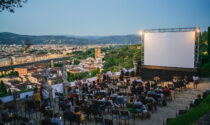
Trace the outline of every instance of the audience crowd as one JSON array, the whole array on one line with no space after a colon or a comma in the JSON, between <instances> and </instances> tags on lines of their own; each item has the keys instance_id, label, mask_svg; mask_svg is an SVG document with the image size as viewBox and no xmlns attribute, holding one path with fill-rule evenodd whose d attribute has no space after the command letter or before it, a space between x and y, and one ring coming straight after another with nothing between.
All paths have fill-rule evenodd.
<instances>
[{"instance_id":1,"label":"audience crowd","mask_svg":"<svg viewBox=\"0 0 210 125\"><path fill-rule=\"evenodd\" d=\"M153 81L142 81L141 78L136 78L132 81L129 72L125 69L123 69L120 76L117 78L111 78L110 72L106 74L104 73L101 77L104 79L99 79L96 81L91 82L87 81L87 83L81 83L81 81L78 81L75 86L68 88L66 95L62 93L56 93L57 99L59 101L52 101L50 98L50 94L47 89L43 87L39 88L38 87L34 88L34 94L32 99L27 95L25 99L25 111L30 112L30 111L41 112L44 116L40 124L46 125L47 124L63 125L65 122L69 122L73 124L87 124L86 121L94 119L96 123L106 121L104 122L110 125L114 122L128 121L137 118L148 119L151 117L151 113L156 111L159 106L166 106L168 101L172 101L172 96L171 92L178 88L178 89L185 88L189 83L188 77L184 77L184 79L178 79L174 78L172 86L169 84L164 86L162 82L158 78ZM6 106L2 112L2 121L6 123L14 119L18 119L18 116L8 110ZM191 105L191 107L198 105L201 100L200 95ZM59 111L55 112L54 107L55 109L56 105L58 105ZM104 118L110 115L109 119ZM135 75L132 72L131 75Z\"/></svg>"}]
</instances>

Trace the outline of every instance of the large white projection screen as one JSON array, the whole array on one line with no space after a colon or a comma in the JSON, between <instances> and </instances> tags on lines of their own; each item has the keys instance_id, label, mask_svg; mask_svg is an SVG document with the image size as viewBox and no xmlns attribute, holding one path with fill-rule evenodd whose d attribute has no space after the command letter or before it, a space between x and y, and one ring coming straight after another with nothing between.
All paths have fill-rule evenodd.
<instances>
[{"instance_id":1,"label":"large white projection screen","mask_svg":"<svg viewBox=\"0 0 210 125\"><path fill-rule=\"evenodd\" d=\"M187 32L145 32L144 37L144 65L158 66L169 67L190 68L194 68L194 63L195 43L195 31L189 31Z\"/></svg>"}]
</instances>

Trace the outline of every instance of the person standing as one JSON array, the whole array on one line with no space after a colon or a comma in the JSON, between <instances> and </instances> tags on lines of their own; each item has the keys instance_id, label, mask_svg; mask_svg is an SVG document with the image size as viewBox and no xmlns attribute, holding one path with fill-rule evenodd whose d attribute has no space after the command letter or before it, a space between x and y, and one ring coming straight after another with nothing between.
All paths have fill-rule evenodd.
<instances>
[{"instance_id":1,"label":"person standing","mask_svg":"<svg viewBox=\"0 0 210 125\"><path fill-rule=\"evenodd\" d=\"M99 72L98 77L98 83L100 84L102 82L101 75Z\"/></svg>"},{"instance_id":2,"label":"person standing","mask_svg":"<svg viewBox=\"0 0 210 125\"><path fill-rule=\"evenodd\" d=\"M42 93L43 101L46 103L50 102L49 97L49 93L46 89L42 88ZM50 104L51 106L51 103Z\"/></svg>"},{"instance_id":3,"label":"person standing","mask_svg":"<svg viewBox=\"0 0 210 125\"><path fill-rule=\"evenodd\" d=\"M194 89L197 89L198 84L200 80L199 76L196 74L193 76L194 85Z\"/></svg>"},{"instance_id":4,"label":"person standing","mask_svg":"<svg viewBox=\"0 0 210 125\"><path fill-rule=\"evenodd\" d=\"M189 80L187 76L184 76L184 84L186 89L187 87L188 84L189 86Z\"/></svg>"},{"instance_id":5,"label":"person standing","mask_svg":"<svg viewBox=\"0 0 210 125\"><path fill-rule=\"evenodd\" d=\"M34 101L37 108L40 108L40 103L41 99L40 94L38 91L38 89L35 89L34 94Z\"/></svg>"}]
</instances>

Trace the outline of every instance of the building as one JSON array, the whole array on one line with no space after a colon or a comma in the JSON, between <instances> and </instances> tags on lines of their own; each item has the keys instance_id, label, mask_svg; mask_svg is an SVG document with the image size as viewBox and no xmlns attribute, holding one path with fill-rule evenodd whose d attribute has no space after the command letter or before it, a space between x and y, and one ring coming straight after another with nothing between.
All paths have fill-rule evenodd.
<instances>
[{"instance_id":1,"label":"building","mask_svg":"<svg viewBox=\"0 0 210 125\"><path fill-rule=\"evenodd\" d=\"M51 63L51 67L54 67L54 60L51 60L50 63Z\"/></svg>"},{"instance_id":2,"label":"building","mask_svg":"<svg viewBox=\"0 0 210 125\"><path fill-rule=\"evenodd\" d=\"M15 68L14 71L16 71L20 74L18 75L21 76L27 75L27 68Z\"/></svg>"},{"instance_id":3,"label":"building","mask_svg":"<svg viewBox=\"0 0 210 125\"><path fill-rule=\"evenodd\" d=\"M101 49L99 48L95 48L95 59L100 58L101 58Z\"/></svg>"}]
</instances>

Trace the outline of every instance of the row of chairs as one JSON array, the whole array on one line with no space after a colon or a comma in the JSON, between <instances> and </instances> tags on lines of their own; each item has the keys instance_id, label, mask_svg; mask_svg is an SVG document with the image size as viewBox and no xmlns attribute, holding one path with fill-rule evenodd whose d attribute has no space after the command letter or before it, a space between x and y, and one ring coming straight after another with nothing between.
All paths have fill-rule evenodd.
<instances>
[{"instance_id":1,"label":"row of chairs","mask_svg":"<svg viewBox=\"0 0 210 125\"><path fill-rule=\"evenodd\" d=\"M113 120L109 119L97 118L95 120L96 125L100 124L101 125L114 125Z\"/></svg>"},{"instance_id":2,"label":"row of chairs","mask_svg":"<svg viewBox=\"0 0 210 125\"><path fill-rule=\"evenodd\" d=\"M112 120L116 119L116 122L119 124L122 122L120 121L124 121L125 125L127 122L128 124L129 125L129 122L132 118L134 120L134 117L131 115L130 114L128 111L122 111L116 110L112 110ZM133 120L133 124L135 124L135 120L134 122Z\"/></svg>"}]
</instances>

